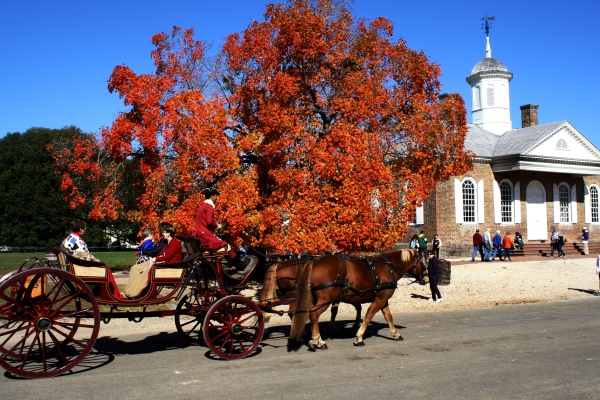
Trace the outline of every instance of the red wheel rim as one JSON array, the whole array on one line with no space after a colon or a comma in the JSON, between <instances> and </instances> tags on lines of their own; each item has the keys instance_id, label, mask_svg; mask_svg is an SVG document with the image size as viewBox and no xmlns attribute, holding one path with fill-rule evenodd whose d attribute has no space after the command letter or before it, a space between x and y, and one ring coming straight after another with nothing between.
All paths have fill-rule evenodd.
<instances>
[{"instance_id":1,"label":"red wheel rim","mask_svg":"<svg viewBox=\"0 0 600 400\"><path fill-rule=\"evenodd\" d=\"M0 284L0 365L13 374L31 378L50 377L69 371L81 361L93 347L98 334L100 318L97 304L90 289L81 279L65 271L51 268L35 268L15 275Z\"/></svg>"},{"instance_id":2,"label":"red wheel rim","mask_svg":"<svg viewBox=\"0 0 600 400\"><path fill-rule=\"evenodd\" d=\"M264 328L262 313L256 304L243 296L228 296L217 301L209 310L204 321L203 330L205 342L213 353L224 359L238 359L246 357L254 352L262 339Z\"/></svg>"},{"instance_id":3,"label":"red wheel rim","mask_svg":"<svg viewBox=\"0 0 600 400\"><path fill-rule=\"evenodd\" d=\"M204 343L204 338L202 332L202 327L208 308L204 294L197 290L193 290L189 295L181 299L177 306L177 313L175 316L175 323L177 330L185 339L194 344L199 344Z\"/></svg>"}]
</instances>

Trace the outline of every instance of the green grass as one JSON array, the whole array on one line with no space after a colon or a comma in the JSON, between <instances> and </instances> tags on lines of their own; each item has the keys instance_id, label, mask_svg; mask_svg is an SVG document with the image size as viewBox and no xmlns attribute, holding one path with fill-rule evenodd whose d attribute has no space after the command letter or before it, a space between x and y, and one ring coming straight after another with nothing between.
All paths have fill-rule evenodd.
<instances>
[{"instance_id":1,"label":"green grass","mask_svg":"<svg viewBox=\"0 0 600 400\"><path fill-rule=\"evenodd\" d=\"M98 258L109 266L115 271L124 270L128 271L136 261L135 252L121 251L116 252L98 252L93 255ZM25 260L35 258L41 259L45 257L44 252L39 252L35 253L0 253L0 276L8 272L19 268ZM29 263L36 261L32 260Z\"/></svg>"}]
</instances>

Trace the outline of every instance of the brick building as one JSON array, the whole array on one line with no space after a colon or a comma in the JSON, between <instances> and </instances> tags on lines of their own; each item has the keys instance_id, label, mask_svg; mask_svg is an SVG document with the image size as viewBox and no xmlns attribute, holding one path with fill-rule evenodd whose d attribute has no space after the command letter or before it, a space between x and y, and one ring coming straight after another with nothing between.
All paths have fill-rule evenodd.
<instances>
[{"instance_id":1,"label":"brick building","mask_svg":"<svg viewBox=\"0 0 600 400\"><path fill-rule=\"evenodd\" d=\"M471 115L473 123L469 125L464 147L474 153L474 168L468 173L438 184L429 199L417 211L416 223L412 225L403 242L408 241L413 234L424 230L430 242L436 232L443 241L442 255L470 255L472 248L472 236L476 229L506 232L521 232L526 243L549 242L551 228L557 229L569 241L580 241L582 226L590 230L590 241L597 241L600 230L599 196L600 188L600 151L567 121L538 125L538 106L530 104L521 107L522 128L513 130L510 115L509 84L513 76L499 60L492 58L489 37L486 37L486 57L478 63L466 79L472 89Z\"/></svg>"}]
</instances>

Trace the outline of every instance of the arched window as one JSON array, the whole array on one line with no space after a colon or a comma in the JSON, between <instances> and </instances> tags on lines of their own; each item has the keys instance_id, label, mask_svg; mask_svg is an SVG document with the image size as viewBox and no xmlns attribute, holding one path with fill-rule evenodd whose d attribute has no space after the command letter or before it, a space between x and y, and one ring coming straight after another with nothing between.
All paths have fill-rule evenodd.
<instances>
[{"instance_id":1,"label":"arched window","mask_svg":"<svg viewBox=\"0 0 600 400\"><path fill-rule=\"evenodd\" d=\"M501 204L501 221L504 223L509 223L513 222L513 193L512 186L507 182L505 181L500 184Z\"/></svg>"},{"instance_id":2,"label":"arched window","mask_svg":"<svg viewBox=\"0 0 600 400\"><path fill-rule=\"evenodd\" d=\"M475 186L473 181L469 180L465 180L462 184L463 215L463 221L466 223L472 223L476 222L476 199Z\"/></svg>"},{"instance_id":3,"label":"arched window","mask_svg":"<svg viewBox=\"0 0 600 400\"><path fill-rule=\"evenodd\" d=\"M479 86L478 86L474 88L474 93L473 97L474 105L474 109L477 110L481 108L481 95L480 91L481 91Z\"/></svg>"},{"instance_id":4,"label":"arched window","mask_svg":"<svg viewBox=\"0 0 600 400\"><path fill-rule=\"evenodd\" d=\"M570 222L570 214L571 216L570 209L571 206L569 190L567 186L562 183L559 187L559 204L560 216L559 223L566 223Z\"/></svg>"},{"instance_id":5,"label":"arched window","mask_svg":"<svg viewBox=\"0 0 600 400\"><path fill-rule=\"evenodd\" d=\"M600 222L599 211L599 198L598 187L594 185L590 187L590 195L591 221L592 223L596 223Z\"/></svg>"}]
</instances>

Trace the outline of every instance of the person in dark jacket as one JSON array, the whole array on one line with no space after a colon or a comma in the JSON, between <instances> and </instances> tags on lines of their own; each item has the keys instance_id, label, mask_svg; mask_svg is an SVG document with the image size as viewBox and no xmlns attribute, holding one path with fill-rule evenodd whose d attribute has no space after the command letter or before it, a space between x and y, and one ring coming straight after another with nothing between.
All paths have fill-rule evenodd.
<instances>
[{"instance_id":1,"label":"person in dark jacket","mask_svg":"<svg viewBox=\"0 0 600 400\"><path fill-rule=\"evenodd\" d=\"M435 255L435 251L429 251L429 257L428 274L430 286L432 297L428 299L430 301L439 302L443 301L443 299L437 285L439 277L439 271L438 260Z\"/></svg>"},{"instance_id":2,"label":"person in dark jacket","mask_svg":"<svg viewBox=\"0 0 600 400\"><path fill-rule=\"evenodd\" d=\"M493 239L493 247L492 260L495 260L497 254L499 259L503 258L502 257L502 237L500 233L500 230L497 230L495 235Z\"/></svg>"},{"instance_id":3,"label":"person in dark jacket","mask_svg":"<svg viewBox=\"0 0 600 400\"><path fill-rule=\"evenodd\" d=\"M475 258L478 252L480 253L482 262L484 259L483 254L483 250L482 246L483 242L483 238L481 234L479 229L476 229L476 232L473 236L473 247L472 260L470 261L475 261Z\"/></svg>"}]
</instances>

